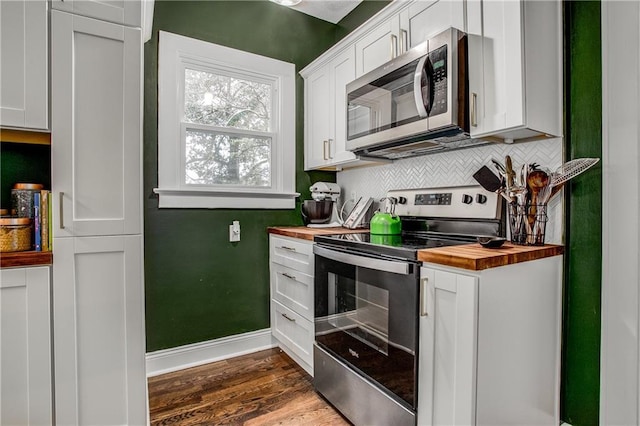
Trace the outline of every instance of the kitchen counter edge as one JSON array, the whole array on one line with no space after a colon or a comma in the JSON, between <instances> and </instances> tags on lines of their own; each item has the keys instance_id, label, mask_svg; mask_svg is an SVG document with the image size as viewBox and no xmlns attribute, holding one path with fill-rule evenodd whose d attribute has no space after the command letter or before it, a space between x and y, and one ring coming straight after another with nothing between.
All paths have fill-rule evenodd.
<instances>
[{"instance_id":1,"label":"kitchen counter edge","mask_svg":"<svg viewBox=\"0 0 640 426\"><path fill-rule=\"evenodd\" d=\"M368 233L370 229L364 229L334 228L310 228L303 226L278 226L274 227L268 227L266 231L270 234L280 235L295 238L312 241L316 235L326 235L352 233Z\"/></svg>"}]
</instances>

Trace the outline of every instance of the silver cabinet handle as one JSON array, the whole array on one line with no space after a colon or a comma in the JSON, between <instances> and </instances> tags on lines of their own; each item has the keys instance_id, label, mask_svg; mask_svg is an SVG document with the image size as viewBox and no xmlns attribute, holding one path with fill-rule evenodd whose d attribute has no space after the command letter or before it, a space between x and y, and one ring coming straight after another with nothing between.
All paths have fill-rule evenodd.
<instances>
[{"instance_id":1,"label":"silver cabinet handle","mask_svg":"<svg viewBox=\"0 0 640 426\"><path fill-rule=\"evenodd\" d=\"M428 278L421 278L420 281L420 316L428 316L427 303L427 288Z\"/></svg>"},{"instance_id":2,"label":"silver cabinet handle","mask_svg":"<svg viewBox=\"0 0 640 426\"><path fill-rule=\"evenodd\" d=\"M323 142L323 158L324 160L328 160L329 158L327 156L327 148L328 142L329 141L325 140Z\"/></svg>"},{"instance_id":3,"label":"silver cabinet handle","mask_svg":"<svg viewBox=\"0 0 640 426\"><path fill-rule=\"evenodd\" d=\"M409 50L408 43L408 34L407 30L401 30L401 53L404 53L408 51Z\"/></svg>"},{"instance_id":4,"label":"silver cabinet handle","mask_svg":"<svg viewBox=\"0 0 640 426\"><path fill-rule=\"evenodd\" d=\"M295 252L296 252L296 249L291 247L286 246L282 246L278 248L286 250L290 251Z\"/></svg>"},{"instance_id":5,"label":"silver cabinet handle","mask_svg":"<svg viewBox=\"0 0 640 426\"><path fill-rule=\"evenodd\" d=\"M391 44L391 58L395 58L398 54L398 38L395 34L391 34L390 38Z\"/></svg>"},{"instance_id":6,"label":"silver cabinet handle","mask_svg":"<svg viewBox=\"0 0 640 426\"><path fill-rule=\"evenodd\" d=\"M328 139L328 157L329 159L333 159L333 157L331 155L331 147L333 140L334 139Z\"/></svg>"},{"instance_id":7,"label":"silver cabinet handle","mask_svg":"<svg viewBox=\"0 0 640 426\"><path fill-rule=\"evenodd\" d=\"M475 127L477 127L477 95L476 93L472 93L472 97L471 114L471 125Z\"/></svg>"},{"instance_id":8,"label":"silver cabinet handle","mask_svg":"<svg viewBox=\"0 0 640 426\"><path fill-rule=\"evenodd\" d=\"M286 319L291 322L295 322L296 320L292 318L291 318L285 313L281 313L282 316Z\"/></svg>"},{"instance_id":9,"label":"silver cabinet handle","mask_svg":"<svg viewBox=\"0 0 640 426\"><path fill-rule=\"evenodd\" d=\"M296 280L296 277L285 272L283 273L282 274L282 275L290 279L295 280Z\"/></svg>"},{"instance_id":10,"label":"silver cabinet handle","mask_svg":"<svg viewBox=\"0 0 640 426\"><path fill-rule=\"evenodd\" d=\"M60 229L65 229L64 223L63 220L64 217L63 212L64 196L64 192L60 192L59 195L59 214L60 218L59 221L60 225Z\"/></svg>"}]
</instances>

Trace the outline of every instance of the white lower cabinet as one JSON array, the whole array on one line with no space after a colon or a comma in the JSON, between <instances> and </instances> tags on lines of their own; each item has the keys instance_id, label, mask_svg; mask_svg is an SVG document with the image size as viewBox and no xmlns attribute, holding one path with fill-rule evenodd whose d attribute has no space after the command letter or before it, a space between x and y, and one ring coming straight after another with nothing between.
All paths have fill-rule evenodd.
<instances>
[{"instance_id":1,"label":"white lower cabinet","mask_svg":"<svg viewBox=\"0 0 640 426\"><path fill-rule=\"evenodd\" d=\"M52 370L50 276L50 267L42 267L0 269L0 425L53 425Z\"/></svg>"},{"instance_id":2,"label":"white lower cabinet","mask_svg":"<svg viewBox=\"0 0 640 426\"><path fill-rule=\"evenodd\" d=\"M271 293L271 326L272 334L278 341L282 349L303 368L313 376L314 309L313 308L314 287L313 267L313 242L304 240L276 235L270 235L270 271Z\"/></svg>"},{"instance_id":3,"label":"white lower cabinet","mask_svg":"<svg viewBox=\"0 0 640 426\"><path fill-rule=\"evenodd\" d=\"M418 425L475 425L516 424L559 425L559 416L562 255L476 272L427 264L421 270L421 296Z\"/></svg>"},{"instance_id":4,"label":"white lower cabinet","mask_svg":"<svg viewBox=\"0 0 640 426\"><path fill-rule=\"evenodd\" d=\"M142 262L142 236L129 236L55 238L55 258L53 268L54 291L53 295L55 366L55 409L56 425L142 425L147 423L144 317L144 296Z\"/></svg>"}]
</instances>

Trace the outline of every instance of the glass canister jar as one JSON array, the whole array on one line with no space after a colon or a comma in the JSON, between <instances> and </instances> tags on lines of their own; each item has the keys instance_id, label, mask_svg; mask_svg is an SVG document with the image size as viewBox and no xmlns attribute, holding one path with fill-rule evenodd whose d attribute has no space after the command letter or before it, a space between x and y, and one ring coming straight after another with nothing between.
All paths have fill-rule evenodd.
<instances>
[{"instance_id":1,"label":"glass canister jar","mask_svg":"<svg viewBox=\"0 0 640 426\"><path fill-rule=\"evenodd\" d=\"M33 219L34 215L34 198L33 196L35 192L39 192L45 187L41 184L31 183L16 183L11 191L11 204L16 216L22 218L28 218Z\"/></svg>"},{"instance_id":2,"label":"glass canister jar","mask_svg":"<svg viewBox=\"0 0 640 426\"><path fill-rule=\"evenodd\" d=\"M0 218L0 252L11 252L26 251L31 249L31 219L25 218L6 217L4 218Z\"/></svg>"}]
</instances>

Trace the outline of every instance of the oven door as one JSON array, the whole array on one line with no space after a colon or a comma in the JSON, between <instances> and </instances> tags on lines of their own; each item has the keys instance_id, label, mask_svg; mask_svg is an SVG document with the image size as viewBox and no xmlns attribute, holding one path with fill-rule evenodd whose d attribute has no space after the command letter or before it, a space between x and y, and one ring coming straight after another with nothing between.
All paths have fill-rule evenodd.
<instances>
[{"instance_id":1,"label":"oven door","mask_svg":"<svg viewBox=\"0 0 640 426\"><path fill-rule=\"evenodd\" d=\"M314 248L315 260L315 340L317 345L368 379L403 405L412 410L416 408L418 332L418 308L419 268L417 262L393 260L322 247L316 244Z\"/></svg>"}]
</instances>

